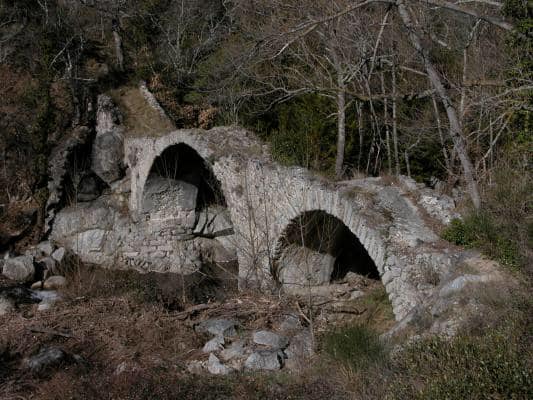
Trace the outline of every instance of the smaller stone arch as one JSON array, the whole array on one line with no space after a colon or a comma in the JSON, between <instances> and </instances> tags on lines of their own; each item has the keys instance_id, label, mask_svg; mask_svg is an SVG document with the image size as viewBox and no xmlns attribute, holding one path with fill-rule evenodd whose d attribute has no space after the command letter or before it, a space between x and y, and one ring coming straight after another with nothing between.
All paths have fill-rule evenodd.
<instances>
[{"instance_id":1,"label":"smaller stone arch","mask_svg":"<svg viewBox=\"0 0 533 400\"><path fill-rule=\"evenodd\" d=\"M182 198L178 196L173 200L183 203L183 206L197 212L211 205L219 205L226 208L226 200L220 183L207 161L192 147L181 142L166 147L153 161L145 182L142 192L142 212L150 211L147 202L151 198L146 194L150 194L150 188L160 193L164 189L168 192L181 192Z\"/></svg>"},{"instance_id":2,"label":"smaller stone arch","mask_svg":"<svg viewBox=\"0 0 533 400\"><path fill-rule=\"evenodd\" d=\"M337 217L323 210L316 209L303 212L291 219L283 231L278 241L272 263L272 274L276 282L287 291L297 293L303 288L328 284L344 278L350 271L368 278L376 280L380 280L380 273L375 263L361 242L345 223Z\"/></svg>"}]
</instances>

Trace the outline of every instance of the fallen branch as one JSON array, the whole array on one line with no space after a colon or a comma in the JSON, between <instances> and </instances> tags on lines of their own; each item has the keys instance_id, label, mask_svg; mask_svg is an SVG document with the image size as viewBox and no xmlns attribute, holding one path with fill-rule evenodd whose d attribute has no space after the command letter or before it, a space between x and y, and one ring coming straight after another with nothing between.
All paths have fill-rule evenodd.
<instances>
[{"instance_id":1,"label":"fallen branch","mask_svg":"<svg viewBox=\"0 0 533 400\"><path fill-rule=\"evenodd\" d=\"M72 335L67 333L49 329L43 328L29 328L30 331L36 333L50 334L53 335L68 338L74 338L76 337Z\"/></svg>"}]
</instances>

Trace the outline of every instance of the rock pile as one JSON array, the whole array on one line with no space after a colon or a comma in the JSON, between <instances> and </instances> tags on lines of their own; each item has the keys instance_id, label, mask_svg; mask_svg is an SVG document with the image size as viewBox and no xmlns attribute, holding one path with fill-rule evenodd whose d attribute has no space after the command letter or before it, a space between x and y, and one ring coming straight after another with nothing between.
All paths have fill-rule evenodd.
<instances>
[{"instance_id":1,"label":"rock pile","mask_svg":"<svg viewBox=\"0 0 533 400\"><path fill-rule=\"evenodd\" d=\"M275 331L269 330L258 330L251 332L244 330L237 321L225 319L210 319L202 322L195 327L196 332L207 334L211 337L202 348L202 352L209 354L208 360L191 360L188 364L188 370L193 373L201 373L206 371L212 374L221 375L242 371L273 371L285 368L295 370L300 368L313 354L313 343L312 336L309 330L301 325L299 319L293 315L288 315L278 323L279 329Z\"/></svg>"},{"instance_id":2,"label":"rock pile","mask_svg":"<svg viewBox=\"0 0 533 400\"><path fill-rule=\"evenodd\" d=\"M60 275L68 268L69 256L64 248L56 248L49 240L27 249L24 255L5 258L0 266L0 271L4 276L19 285L0 289L0 315L4 315L16 309L20 304L39 303L37 310L42 311L49 310L61 297L57 291L65 287L67 283L66 277ZM31 290L24 286L31 284Z\"/></svg>"}]
</instances>

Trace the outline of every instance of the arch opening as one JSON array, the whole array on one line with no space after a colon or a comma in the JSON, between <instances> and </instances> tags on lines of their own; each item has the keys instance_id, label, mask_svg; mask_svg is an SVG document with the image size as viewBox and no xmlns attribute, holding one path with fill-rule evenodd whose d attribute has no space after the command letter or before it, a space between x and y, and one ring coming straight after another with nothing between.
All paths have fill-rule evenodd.
<instances>
[{"instance_id":1,"label":"arch opening","mask_svg":"<svg viewBox=\"0 0 533 400\"><path fill-rule=\"evenodd\" d=\"M154 253L160 255L162 248L166 252L161 262L172 264L172 269L178 273L186 276L188 295L193 300L208 297L215 293L218 300L223 293L237 291L237 281L238 269L236 253L232 245L233 225L220 182L215 176L209 164L191 147L183 143L179 143L166 148L153 162L145 184L142 196L142 210L150 232L155 233L154 240L157 244Z\"/></svg>"},{"instance_id":2,"label":"arch opening","mask_svg":"<svg viewBox=\"0 0 533 400\"><path fill-rule=\"evenodd\" d=\"M273 274L278 283L285 289L289 291L295 291L304 287L325 285L341 281L351 272L373 280L379 280L380 275L374 262L355 234L339 219L323 211L318 210L303 213L292 220L285 230L278 246L278 250L273 263L274 269Z\"/></svg>"},{"instance_id":3,"label":"arch opening","mask_svg":"<svg viewBox=\"0 0 533 400\"><path fill-rule=\"evenodd\" d=\"M203 158L191 147L182 143L168 147L154 160L144 187L143 206L143 211L153 211L154 204L151 194L160 193L165 190L175 194L174 204L182 205L183 207L197 211L216 205L226 207L226 202L220 184Z\"/></svg>"}]
</instances>

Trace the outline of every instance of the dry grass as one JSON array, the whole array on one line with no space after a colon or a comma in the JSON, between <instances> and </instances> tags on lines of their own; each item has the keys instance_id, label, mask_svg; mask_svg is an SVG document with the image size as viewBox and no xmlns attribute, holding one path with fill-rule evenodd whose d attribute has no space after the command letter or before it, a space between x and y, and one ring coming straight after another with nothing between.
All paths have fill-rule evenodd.
<instances>
[{"instance_id":1,"label":"dry grass","mask_svg":"<svg viewBox=\"0 0 533 400\"><path fill-rule=\"evenodd\" d=\"M170 309L162 297L153 296L161 286L144 275L122 271L88 270L84 273L76 270L77 280L71 271L71 284L64 292L65 300L49 312L37 312L34 305L24 306L15 313L0 317L0 391L2 400L27 398L50 399L235 399L272 399L289 398L300 399L345 398L345 394L319 376L306 376L301 378L283 373L268 375L248 374L230 377L192 376L186 371L187 360L207 357L198 350L207 339L194 331L194 325L205 318L214 317L236 318L244 331L273 327L275 323L287 310L287 305L279 297L259 296L254 293L240 293L236 296L230 291L224 301L214 302L197 312L187 312L191 307L191 303L181 305L180 309ZM59 346L69 353L83 357L87 364L64 364L39 376L33 376L22 367L22 360L46 346ZM126 371L120 374L115 373L120 364L126 365Z\"/></svg>"}]
</instances>

